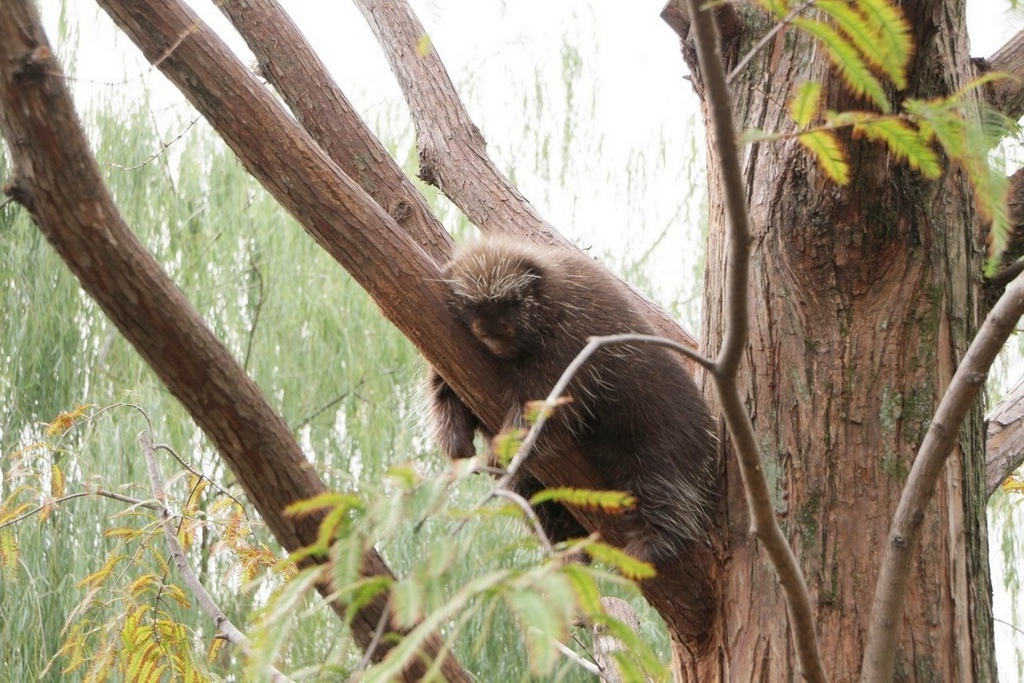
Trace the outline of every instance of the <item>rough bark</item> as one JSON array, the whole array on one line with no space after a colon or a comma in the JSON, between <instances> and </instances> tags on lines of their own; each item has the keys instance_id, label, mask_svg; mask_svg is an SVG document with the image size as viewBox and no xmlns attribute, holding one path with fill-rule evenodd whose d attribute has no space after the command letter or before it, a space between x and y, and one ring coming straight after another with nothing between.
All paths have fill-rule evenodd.
<instances>
[{"instance_id":1,"label":"rough bark","mask_svg":"<svg viewBox=\"0 0 1024 683\"><path fill-rule=\"evenodd\" d=\"M284 514L288 505L320 494L325 490L306 460L286 423L271 407L265 397L124 222L102 180L74 110L63 75L44 36L32 3L9 1L0 6L0 130L9 147L15 171L3 189L30 212L34 221L87 291L183 405L225 459L268 527L286 550L296 550L317 542L318 517L294 517ZM352 631L365 648L387 608L386 596L380 595L356 613ZM364 557L362 571L367 575L392 575L380 556L372 549ZM470 679L452 656L442 665L446 675L461 681ZM424 655L433 661L444 651L441 640L434 635L425 646ZM404 674L405 680L420 680L428 666L416 661ZM374 651L377 660L387 653L387 645ZM345 606L335 603L336 612L345 617ZM320 591L329 594L332 588L323 583Z\"/></svg>"},{"instance_id":2,"label":"rough bark","mask_svg":"<svg viewBox=\"0 0 1024 683\"><path fill-rule=\"evenodd\" d=\"M883 148L850 140L854 179L849 187L835 188L793 140L748 147L744 160L754 244L751 275L751 334L741 381L775 493L775 507L810 585L826 669L835 681L858 678L878 567L901 489L930 418L978 324L983 235L963 174L951 167L940 182L931 185L889 161ZM994 680L985 519L984 457L980 410L974 408L929 509L900 628L896 679L909 681ZM729 459L729 561L723 581L724 680L791 680L795 677L792 636L781 618L782 599L761 547L751 539L734 467ZM806 37L786 30L732 80L738 129L791 130L784 108L796 85L808 78L825 82L829 109L860 109L866 105L844 94L823 53ZM914 98L953 93L973 77L959 3L904 2L918 50L909 77ZM702 348L715 348L720 340L725 249L723 205L716 158L709 156L711 213ZM768 28L767 17L748 11L734 54L743 54ZM683 52L695 74L691 45L684 42Z\"/></svg>"},{"instance_id":3,"label":"rough bark","mask_svg":"<svg viewBox=\"0 0 1024 683\"><path fill-rule=\"evenodd\" d=\"M989 496L1019 467L1024 459L1024 376L1014 386L985 417L987 429L986 456L986 490Z\"/></svg>"},{"instance_id":4,"label":"rough bark","mask_svg":"<svg viewBox=\"0 0 1024 683\"><path fill-rule=\"evenodd\" d=\"M982 72L996 72L1008 75L1008 78L1002 78L989 85L991 104L1012 119L1017 120L1024 112L1024 31L1019 32L988 59L979 60Z\"/></svg>"}]
</instances>

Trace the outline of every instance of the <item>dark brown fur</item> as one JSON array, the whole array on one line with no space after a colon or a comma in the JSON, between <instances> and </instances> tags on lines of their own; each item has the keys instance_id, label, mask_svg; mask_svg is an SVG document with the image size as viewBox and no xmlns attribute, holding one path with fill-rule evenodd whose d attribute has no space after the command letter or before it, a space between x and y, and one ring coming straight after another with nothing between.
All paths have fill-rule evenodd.
<instances>
[{"instance_id":1,"label":"dark brown fur","mask_svg":"<svg viewBox=\"0 0 1024 683\"><path fill-rule=\"evenodd\" d=\"M559 444L576 444L593 462L609 488L628 490L639 500L631 515L626 551L652 562L674 556L685 542L706 539L717 486L718 458L711 416L689 372L675 353L661 346L640 344L603 347L581 368L567 389L573 401L559 408L546 426L532 458L558 458ZM591 259L574 251L489 239L460 248L444 271L452 292L452 306L458 317L502 363L501 400L510 410L503 427L521 425L524 403L544 398L590 337L624 333L654 334L626 287ZM444 452L455 459L473 455L473 430L492 436L438 374L431 373L431 408L435 437ZM565 509L549 506L538 511L553 542L586 533ZM527 496L540 488L538 480L526 476L514 487Z\"/></svg>"}]
</instances>

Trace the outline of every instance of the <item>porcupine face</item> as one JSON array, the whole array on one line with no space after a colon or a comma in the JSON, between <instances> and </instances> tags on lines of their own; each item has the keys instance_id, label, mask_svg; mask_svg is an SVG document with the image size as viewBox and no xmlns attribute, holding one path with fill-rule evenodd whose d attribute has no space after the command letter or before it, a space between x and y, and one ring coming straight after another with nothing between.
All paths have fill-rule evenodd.
<instances>
[{"instance_id":1,"label":"porcupine face","mask_svg":"<svg viewBox=\"0 0 1024 683\"><path fill-rule=\"evenodd\" d=\"M522 256L506 254L497 260L489 253L471 254L451 265L448 280L453 292L453 303L459 318L484 345L498 358L509 360L528 354L540 341L541 331L538 325L538 317L541 313L540 290L542 277L538 267Z\"/></svg>"}]
</instances>

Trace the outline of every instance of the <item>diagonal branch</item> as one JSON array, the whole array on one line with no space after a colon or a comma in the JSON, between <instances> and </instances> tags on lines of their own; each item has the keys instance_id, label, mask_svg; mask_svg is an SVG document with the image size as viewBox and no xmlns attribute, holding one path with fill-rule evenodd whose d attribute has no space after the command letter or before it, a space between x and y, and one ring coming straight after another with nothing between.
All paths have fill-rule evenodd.
<instances>
[{"instance_id":1,"label":"diagonal branch","mask_svg":"<svg viewBox=\"0 0 1024 683\"><path fill-rule=\"evenodd\" d=\"M575 248L556 231L502 173L488 156L483 135L471 119L434 47L426 38L427 32L406 0L355 0L382 48L410 108L417 133L422 179L440 188L484 233L512 235L522 239L560 244L569 248ZM697 341L662 309L630 286L659 334L697 349Z\"/></svg>"},{"instance_id":2,"label":"diagonal branch","mask_svg":"<svg viewBox=\"0 0 1024 683\"><path fill-rule=\"evenodd\" d=\"M325 155L264 87L202 22L178 0L157 0L141 3L125 0L99 0L127 34L203 114L265 188L302 223L305 229L368 290L385 315L410 339L481 420L497 432L508 409L500 404L500 376L494 361L463 325L458 324L444 305L446 291L435 263L412 241L407 233ZM701 642L706 637L712 608L713 576L718 568L712 550L703 547L680 559L678 564L641 587L679 640ZM572 452L562 462L531 466L531 472L547 485L571 485L584 488L602 488L592 465L581 453ZM652 306L669 330L666 336L687 341L679 327L662 311ZM616 520L601 521L601 533L614 540ZM365 623L368 639L376 626L376 621Z\"/></svg>"},{"instance_id":3,"label":"diagonal branch","mask_svg":"<svg viewBox=\"0 0 1024 683\"><path fill-rule=\"evenodd\" d=\"M284 515L285 506L325 491L285 423L184 296L126 225L101 177L73 107L62 72L43 33L31 0L8 0L0 4L0 131L6 139L15 170L4 191L21 203L86 290L182 404L225 459L272 532L286 549L293 550L312 544L317 538L318 519L314 516L297 519ZM379 596L356 614L357 623L375 625L385 607L385 597ZM372 548L363 558L363 573L390 576L390 570ZM427 659L447 654L439 638L433 635L425 647ZM447 656L445 666L455 680L469 680L455 660ZM175 36L174 46L194 42L193 23ZM403 675L413 681L426 672L426 665L419 662ZM339 614L345 615L345 606L331 603Z\"/></svg>"},{"instance_id":4,"label":"diagonal branch","mask_svg":"<svg viewBox=\"0 0 1024 683\"><path fill-rule=\"evenodd\" d=\"M249 0L245 2L219 2L218 7L230 20L256 56L263 74L280 94L299 122L346 175L355 180L438 264L448 261L453 241L414 185L362 120L291 18L276 0Z\"/></svg>"},{"instance_id":5,"label":"diagonal branch","mask_svg":"<svg viewBox=\"0 0 1024 683\"><path fill-rule=\"evenodd\" d=\"M1024 311L1024 278L1018 277L1007 289L988 315L964 356L939 404L927 433L918 451L895 513L876 588L861 675L862 682L892 680L899 624L912 567L911 560L920 536L926 509L934 493L936 481L949 455L957 445L963 420L977 394L984 386L989 368Z\"/></svg>"},{"instance_id":6,"label":"diagonal branch","mask_svg":"<svg viewBox=\"0 0 1024 683\"><path fill-rule=\"evenodd\" d=\"M746 349L748 333L748 290L750 247L750 222L732 116L732 101L720 52L716 23L712 11L699 0L687 0L713 133L716 157L720 166L728 230L728 251L725 298L726 324L721 347L713 374L719 402L737 457L751 518L751 533L760 539L778 575L785 597L801 672L808 681L827 681L818 645L813 612L805 580L794 555L777 522L750 417L743 405L737 383L740 362Z\"/></svg>"},{"instance_id":7,"label":"diagonal branch","mask_svg":"<svg viewBox=\"0 0 1024 683\"><path fill-rule=\"evenodd\" d=\"M999 487L1024 461L1024 376L1022 376L1012 388L985 417L987 427L986 450L986 469L985 478L987 495L991 496Z\"/></svg>"},{"instance_id":8,"label":"diagonal branch","mask_svg":"<svg viewBox=\"0 0 1024 683\"><path fill-rule=\"evenodd\" d=\"M355 0L382 48L404 94L413 116L420 155L420 175L423 180L438 187L477 225L486 233L508 233L535 240L539 234L548 243L566 243L497 168L487 155L484 137L471 119L434 48L426 38L428 34L406 0Z\"/></svg>"}]
</instances>

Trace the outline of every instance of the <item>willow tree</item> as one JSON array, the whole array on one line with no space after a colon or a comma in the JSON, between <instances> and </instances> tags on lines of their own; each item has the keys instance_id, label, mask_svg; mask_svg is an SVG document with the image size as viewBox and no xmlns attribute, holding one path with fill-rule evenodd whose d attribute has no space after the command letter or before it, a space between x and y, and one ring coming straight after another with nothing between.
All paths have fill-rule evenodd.
<instances>
[{"instance_id":1,"label":"willow tree","mask_svg":"<svg viewBox=\"0 0 1024 683\"><path fill-rule=\"evenodd\" d=\"M641 587L672 632L676 673L690 680L868 679L933 680L994 679L985 525L986 463L980 411L976 406L958 429L999 337L1008 333L1024 301L1019 285L1009 286L980 353L965 355L990 302L1014 272L984 281L986 218L975 207L993 208L995 191L972 195L982 175L962 148L933 146L937 181L896 162L898 143L878 144L856 118L827 125L829 142L844 144L849 161L844 180L834 153L806 154L821 138L796 139L796 124L814 125L813 116L785 104L807 100L806 80L822 84L823 111L900 110L901 101L947 101L978 75L964 38L962 1L905 2L901 5L916 53L878 93L858 90L841 47L859 39L870 47L875 12L890 16L881 1L818 4L835 19L856 14L866 21L827 31L804 20L812 4L765 3L790 25L781 31L762 9L715 2L719 37L708 13L670 3L664 16L679 35L708 119L711 216L701 365L709 369L728 428L721 533L665 564ZM296 28L273 0L218 3L245 39L290 113L182 2L98 2L203 114L251 172L360 283L484 422L496 429L506 407L494 404L495 367L447 309L438 265L450 254L451 240L330 79ZM2 125L16 168L6 192L27 208L81 282L189 411L224 457L283 546L291 551L316 541L316 520L282 515L285 505L323 491L279 417L124 225L98 180L43 35L25 2L6 2L0 10ZM404 90L417 128L421 177L444 192L483 232L551 242L562 240L488 159L482 135L469 119L422 27L403 0L357 0ZM527 463L545 484L602 488L584 453L567 453L565 463ZM387 655L376 630L387 622L387 600L381 595L359 609L352 631L376 659ZM958 95L958 117L975 118L983 94L1012 114L1017 92L1003 85ZM445 648L432 636L402 676L415 681ZM582 522L616 542L621 531L614 521L577 510ZM667 337L692 342L662 311L648 305L652 321ZM777 137L735 151L738 130L757 129ZM361 563L366 575L391 574L372 548ZM469 678L450 656L441 673L449 681ZM914 134L926 141L928 129L918 117ZM933 497L931 483L952 449ZM721 55L734 72L727 88ZM921 167L924 153L902 151ZM908 475L916 458L928 471Z\"/></svg>"}]
</instances>

